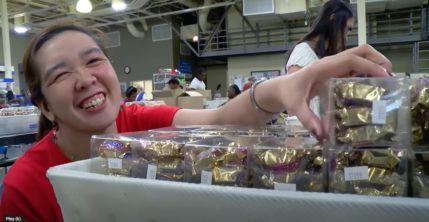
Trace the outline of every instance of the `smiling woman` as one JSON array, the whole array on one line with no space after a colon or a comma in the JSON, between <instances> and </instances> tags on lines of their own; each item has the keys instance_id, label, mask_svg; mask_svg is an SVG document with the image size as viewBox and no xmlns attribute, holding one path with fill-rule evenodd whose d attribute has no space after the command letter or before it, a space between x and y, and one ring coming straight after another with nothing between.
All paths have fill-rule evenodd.
<instances>
[{"instance_id":1,"label":"smiling woman","mask_svg":"<svg viewBox=\"0 0 429 222\"><path fill-rule=\"evenodd\" d=\"M90 137L95 134L139 131L175 125L218 124L254 124L263 123L271 117L271 113L287 110L295 114L316 137L320 138L324 135L320 121L308 107L308 102L314 95L315 86L324 84L329 78L347 76L351 73L366 73L378 76L388 76L386 70L391 72L391 64L385 57L367 45L343 52L336 56L323 59L296 75L283 76L253 86L252 95L247 90L220 108L209 110L190 110L167 106L156 106L148 107L136 105L122 106L119 83L115 72L102 47L91 32L80 26L72 24L64 24L50 27L35 36L27 49L24 59L24 70L27 85L31 93L31 99L42 111L39 133L39 141L33 146L17 161L4 179L0 208L0 219L6 216L20 216L26 221L62 221L62 215L51 184L45 175L48 168L73 161L90 158Z\"/></svg>"}]
</instances>

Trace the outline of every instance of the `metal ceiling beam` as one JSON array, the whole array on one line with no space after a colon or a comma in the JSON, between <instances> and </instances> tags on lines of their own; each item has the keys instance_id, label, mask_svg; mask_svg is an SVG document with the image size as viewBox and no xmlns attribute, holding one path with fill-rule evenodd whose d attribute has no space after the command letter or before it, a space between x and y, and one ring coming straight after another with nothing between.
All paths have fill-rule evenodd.
<instances>
[{"instance_id":1,"label":"metal ceiling beam","mask_svg":"<svg viewBox=\"0 0 429 222\"><path fill-rule=\"evenodd\" d=\"M132 19L126 19L119 21L102 24L90 26L90 28L94 28L111 25L115 25L117 24L135 21L138 21L142 19L159 18L166 16L173 15L183 14L201 10L213 8L226 6L235 5L236 1L227 1L229 2L217 3L210 5L203 6L181 10L163 13L145 16Z\"/></svg>"},{"instance_id":2,"label":"metal ceiling beam","mask_svg":"<svg viewBox=\"0 0 429 222\"><path fill-rule=\"evenodd\" d=\"M170 26L175 34L178 35L178 36L182 42L188 46L190 50L194 53L196 57L199 57L199 53L193 48L195 47L192 47L188 41L182 37L180 33L172 24L172 23L163 17L159 17L163 20Z\"/></svg>"},{"instance_id":3,"label":"metal ceiling beam","mask_svg":"<svg viewBox=\"0 0 429 222\"><path fill-rule=\"evenodd\" d=\"M203 52L206 51L206 50L210 44L210 43L212 40L215 34L218 33L220 27L222 23L225 19L229 11L229 9L233 6L228 6L225 11L220 20L213 31L210 35L207 41L205 46L204 47Z\"/></svg>"}]
</instances>

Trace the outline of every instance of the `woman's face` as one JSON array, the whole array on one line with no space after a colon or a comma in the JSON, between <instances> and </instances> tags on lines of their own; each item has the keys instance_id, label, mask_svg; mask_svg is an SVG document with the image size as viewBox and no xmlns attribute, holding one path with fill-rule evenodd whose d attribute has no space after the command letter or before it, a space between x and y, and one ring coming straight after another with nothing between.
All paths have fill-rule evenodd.
<instances>
[{"instance_id":1,"label":"woman's face","mask_svg":"<svg viewBox=\"0 0 429 222\"><path fill-rule=\"evenodd\" d=\"M135 92L133 92L130 96L128 100L130 102L134 102L136 99L137 95L137 91Z\"/></svg>"},{"instance_id":2,"label":"woman's face","mask_svg":"<svg viewBox=\"0 0 429 222\"><path fill-rule=\"evenodd\" d=\"M85 132L104 131L115 122L119 110L121 97L119 83L115 72L110 62L92 38L85 34L77 31L66 31L47 41L39 50L35 56L35 62L38 73L41 75L41 82L42 92L46 100L47 106L39 105L47 118L56 122L61 129L77 130L81 132Z\"/></svg>"}]
</instances>

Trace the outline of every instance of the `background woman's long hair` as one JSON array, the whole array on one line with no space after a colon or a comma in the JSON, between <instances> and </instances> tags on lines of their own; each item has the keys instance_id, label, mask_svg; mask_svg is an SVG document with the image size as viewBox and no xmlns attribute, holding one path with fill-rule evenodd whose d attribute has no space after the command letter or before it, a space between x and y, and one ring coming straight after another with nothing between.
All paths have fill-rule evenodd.
<instances>
[{"instance_id":1,"label":"background woman's long hair","mask_svg":"<svg viewBox=\"0 0 429 222\"><path fill-rule=\"evenodd\" d=\"M316 41L315 48L312 47L318 57L321 58L327 56L336 54L341 51L345 50L345 48L347 21L351 18L353 18L353 13L351 8L349 4L343 1L339 0L331 0L326 2L320 10L317 17L311 27L308 33L304 36L286 53L285 68L291 54L296 45L303 42L310 41L317 37L318 37L318 41ZM326 43L328 44L326 49Z\"/></svg>"}]
</instances>

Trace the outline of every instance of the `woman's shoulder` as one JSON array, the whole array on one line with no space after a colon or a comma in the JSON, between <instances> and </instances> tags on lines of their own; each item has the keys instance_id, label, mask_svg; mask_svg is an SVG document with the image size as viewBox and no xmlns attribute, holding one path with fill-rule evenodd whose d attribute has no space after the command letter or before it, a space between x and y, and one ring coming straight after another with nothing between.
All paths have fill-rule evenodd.
<instances>
[{"instance_id":1,"label":"woman's shoulder","mask_svg":"<svg viewBox=\"0 0 429 222\"><path fill-rule=\"evenodd\" d=\"M298 44L297 44L294 49L295 52L295 50L300 51L310 51L314 52L314 51L308 42L302 42Z\"/></svg>"}]
</instances>

